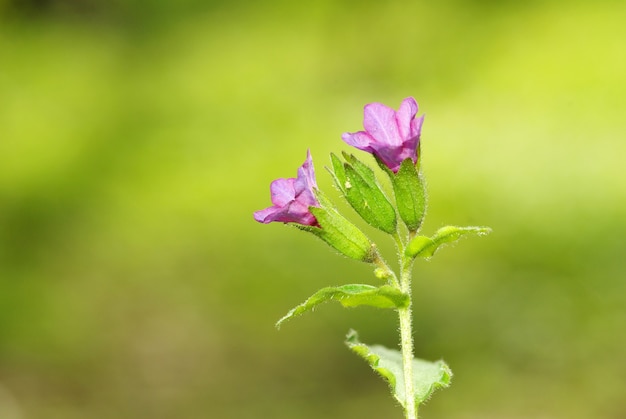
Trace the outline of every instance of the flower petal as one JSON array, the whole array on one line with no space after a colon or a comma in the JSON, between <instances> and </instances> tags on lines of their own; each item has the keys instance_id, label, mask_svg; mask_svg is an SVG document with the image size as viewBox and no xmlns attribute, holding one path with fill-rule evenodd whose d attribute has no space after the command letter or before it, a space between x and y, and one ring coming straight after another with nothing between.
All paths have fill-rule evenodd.
<instances>
[{"instance_id":1,"label":"flower petal","mask_svg":"<svg viewBox=\"0 0 626 419\"><path fill-rule=\"evenodd\" d=\"M395 173L396 173L399 168L402 161L403 147L394 147L382 146L384 147L379 147L375 150L374 154L380 158L385 164L385 165Z\"/></svg>"},{"instance_id":2,"label":"flower petal","mask_svg":"<svg viewBox=\"0 0 626 419\"><path fill-rule=\"evenodd\" d=\"M364 106L364 118L363 125L368 134L380 145L395 146L400 146L402 142L395 117L396 113L394 110L380 103L372 103Z\"/></svg>"},{"instance_id":3,"label":"flower petal","mask_svg":"<svg viewBox=\"0 0 626 419\"><path fill-rule=\"evenodd\" d=\"M302 166L298 170L297 179L295 179L294 187L295 191L295 200L301 203L307 207L307 213L309 206L320 206L312 190L317 187L313 163L310 152L308 149L306 159Z\"/></svg>"},{"instance_id":4,"label":"flower petal","mask_svg":"<svg viewBox=\"0 0 626 419\"><path fill-rule=\"evenodd\" d=\"M284 206L295 199L296 195L294 184L296 180L293 178L280 178L273 181L270 186L271 194L271 200L274 205L279 207Z\"/></svg>"},{"instance_id":5,"label":"flower petal","mask_svg":"<svg viewBox=\"0 0 626 419\"><path fill-rule=\"evenodd\" d=\"M262 223L267 224L271 222L282 222L287 223L291 222L306 225L317 226L318 224L317 220L310 212L308 206L297 201L294 201L285 206L274 206L255 212L254 215L255 220Z\"/></svg>"},{"instance_id":6,"label":"flower petal","mask_svg":"<svg viewBox=\"0 0 626 419\"><path fill-rule=\"evenodd\" d=\"M402 139L406 140L412 137L412 121L415 117L418 110L418 105L413 97L408 97L402 101L398 111L396 113L396 119L399 132Z\"/></svg>"},{"instance_id":7,"label":"flower petal","mask_svg":"<svg viewBox=\"0 0 626 419\"><path fill-rule=\"evenodd\" d=\"M268 208L254 212L254 219L259 222L266 224L277 220L285 211L283 208L273 206Z\"/></svg>"},{"instance_id":8,"label":"flower petal","mask_svg":"<svg viewBox=\"0 0 626 419\"><path fill-rule=\"evenodd\" d=\"M302 166L298 169L297 178L294 184L296 196L300 193L305 190L312 190L312 188L317 188L312 158L311 158L310 149L307 153L307 157L305 161Z\"/></svg>"},{"instance_id":9,"label":"flower petal","mask_svg":"<svg viewBox=\"0 0 626 419\"><path fill-rule=\"evenodd\" d=\"M346 133L342 134L342 140L348 144L356 148L370 153L375 152L371 145L376 142L370 135L363 131L353 133Z\"/></svg>"},{"instance_id":10,"label":"flower petal","mask_svg":"<svg viewBox=\"0 0 626 419\"><path fill-rule=\"evenodd\" d=\"M424 121L424 119L425 115L422 115L422 116L411 121L411 132L410 137L419 137L421 133L421 128Z\"/></svg>"},{"instance_id":11,"label":"flower petal","mask_svg":"<svg viewBox=\"0 0 626 419\"><path fill-rule=\"evenodd\" d=\"M296 222L303 225L318 225L316 218L310 213L308 205L299 201L294 201L287 210L287 217L289 222Z\"/></svg>"}]
</instances>

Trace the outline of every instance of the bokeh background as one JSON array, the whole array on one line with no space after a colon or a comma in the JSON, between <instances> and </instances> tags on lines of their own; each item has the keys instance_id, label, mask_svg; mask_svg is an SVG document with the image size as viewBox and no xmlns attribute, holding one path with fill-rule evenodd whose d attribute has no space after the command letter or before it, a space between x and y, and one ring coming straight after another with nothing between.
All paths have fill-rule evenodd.
<instances>
[{"instance_id":1,"label":"bokeh background","mask_svg":"<svg viewBox=\"0 0 626 419\"><path fill-rule=\"evenodd\" d=\"M405 96L415 96L426 116L422 139L423 166L429 184L430 204L424 233L445 225L490 225L495 232L486 238L468 239L415 268L416 355L426 359L444 358L456 373L452 387L435 395L420 411L425 419L626 419L626 49L626 3L619 1L489 1L485 0L401 1L274 1L0 0L0 419L249 418L398 418L403 416L380 379L341 343L349 328L356 328L364 341L395 347L397 325L393 313L369 308L346 310L330 304L275 331L274 321L322 286L356 282L377 283L367 266L335 255L321 242L281 223L266 226L253 222L252 211L269 206L269 182L278 177L292 177L310 147L321 187L338 200L325 169L329 153L345 150L340 133L361 129L363 104L378 100L396 108ZM385 237L368 229L384 250L390 250Z\"/></svg>"}]
</instances>

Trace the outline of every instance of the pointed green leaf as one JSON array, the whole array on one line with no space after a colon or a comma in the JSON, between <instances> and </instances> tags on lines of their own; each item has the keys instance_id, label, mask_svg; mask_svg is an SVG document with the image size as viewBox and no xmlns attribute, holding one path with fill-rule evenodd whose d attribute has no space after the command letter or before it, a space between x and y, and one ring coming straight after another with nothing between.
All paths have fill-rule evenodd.
<instances>
[{"instance_id":1,"label":"pointed green leaf","mask_svg":"<svg viewBox=\"0 0 626 419\"><path fill-rule=\"evenodd\" d=\"M388 382L392 393L402 406L406 407L406 397L401 352L379 345L366 345L360 342L356 331L351 330L347 336L346 344L352 350L367 361L370 366ZM452 373L448 366L442 361L431 362L418 359L413 359L413 384L416 406L427 400L436 389L448 387L451 381Z\"/></svg>"},{"instance_id":2,"label":"pointed green leaf","mask_svg":"<svg viewBox=\"0 0 626 419\"><path fill-rule=\"evenodd\" d=\"M457 240L467 234L471 234L484 235L489 234L492 230L487 227L467 227L447 226L439 229L432 237L420 236L415 236L406 248L405 254L410 257L422 257L428 259L433 256L440 246Z\"/></svg>"},{"instance_id":3,"label":"pointed green leaf","mask_svg":"<svg viewBox=\"0 0 626 419\"><path fill-rule=\"evenodd\" d=\"M330 210L314 207L310 207L310 211L316 218L322 228L310 227L312 228L303 227L313 233L342 254L353 259L369 263L375 260L375 250L374 246L364 233L334 210Z\"/></svg>"},{"instance_id":4,"label":"pointed green leaf","mask_svg":"<svg viewBox=\"0 0 626 419\"><path fill-rule=\"evenodd\" d=\"M402 163L397 173L391 177L397 205L398 212L409 230L413 232L417 231L421 225L426 209L426 189L422 177L417 170L412 160L407 157Z\"/></svg>"},{"instance_id":5,"label":"pointed green leaf","mask_svg":"<svg viewBox=\"0 0 626 419\"><path fill-rule=\"evenodd\" d=\"M335 208L327 197L320 190L314 189L316 197L320 203L321 207L309 207L309 210L316 218L321 227L301 225L294 225L299 229L310 232L314 234L342 254L353 259L369 263L375 260L377 253L376 247L359 228L343 217Z\"/></svg>"},{"instance_id":6,"label":"pointed green leaf","mask_svg":"<svg viewBox=\"0 0 626 419\"><path fill-rule=\"evenodd\" d=\"M291 310L282 318L276 323L277 328L285 321L291 318L312 310L318 305L327 301L333 300L337 301L345 307L354 307L364 305L380 308L406 308L409 302L409 297L397 288L387 285L379 287L363 284L349 284L341 286L322 288L304 302Z\"/></svg>"},{"instance_id":7,"label":"pointed green leaf","mask_svg":"<svg viewBox=\"0 0 626 419\"><path fill-rule=\"evenodd\" d=\"M392 234L396 231L396 215L395 210L375 181L371 182L363 177L349 164L344 164L346 179L345 186L346 184L345 195L347 200L359 215L369 224L387 233Z\"/></svg>"},{"instance_id":8,"label":"pointed green leaf","mask_svg":"<svg viewBox=\"0 0 626 419\"><path fill-rule=\"evenodd\" d=\"M374 185L378 185L378 183L374 172L369 166L362 162L354 155L343 152L343 156L348 163L359 173L367 183Z\"/></svg>"},{"instance_id":9,"label":"pointed green leaf","mask_svg":"<svg viewBox=\"0 0 626 419\"><path fill-rule=\"evenodd\" d=\"M333 169L329 170L337 187L341 191L348 202L367 223L385 232L392 234L396 231L396 211L380 187L374 174L373 170L352 155L343 152L344 157L348 163L342 163L338 157L331 153L331 158Z\"/></svg>"},{"instance_id":10,"label":"pointed green leaf","mask_svg":"<svg viewBox=\"0 0 626 419\"><path fill-rule=\"evenodd\" d=\"M343 163L335 154L331 153L331 160L333 168L331 173L336 184L339 190L345 194L346 184L346 177L344 168Z\"/></svg>"},{"instance_id":11,"label":"pointed green leaf","mask_svg":"<svg viewBox=\"0 0 626 419\"><path fill-rule=\"evenodd\" d=\"M336 211L336 208L332 202L323 192L318 189L314 189L315 196L320 204L321 207L326 209L329 210L331 209Z\"/></svg>"}]
</instances>

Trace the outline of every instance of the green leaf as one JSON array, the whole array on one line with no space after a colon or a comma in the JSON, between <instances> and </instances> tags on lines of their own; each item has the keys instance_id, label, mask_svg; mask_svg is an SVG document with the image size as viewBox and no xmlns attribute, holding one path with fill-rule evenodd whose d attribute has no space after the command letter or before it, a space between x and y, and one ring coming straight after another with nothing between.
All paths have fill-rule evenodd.
<instances>
[{"instance_id":1,"label":"green leaf","mask_svg":"<svg viewBox=\"0 0 626 419\"><path fill-rule=\"evenodd\" d=\"M377 185L378 183L374 172L369 166L362 162L354 155L343 152L343 156L348 163L355 169L357 173L362 176L364 180L370 184Z\"/></svg>"},{"instance_id":2,"label":"green leaf","mask_svg":"<svg viewBox=\"0 0 626 419\"><path fill-rule=\"evenodd\" d=\"M349 284L341 286L322 288L304 302L291 310L275 324L277 328L285 321L291 318L312 310L318 305L327 301L333 300L338 301L343 307L354 307L364 305L380 308L406 308L409 302L409 297L397 288L388 285L384 285L379 287L363 284Z\"/></svg>"},{"instance_id":3,"label":"green leaf","mask_svg":"<svg viewBox=\"0 0 626 419\"><path fill-rule=\"evenodd\" d=\"M337 212L333 210L329 210L310 206L309 210L316 218L322 228L303 226L302 228L313 233L339 252L344 255L350 258L368 263L374 262L375 256L375 249L373 245L364 233Z\"/></svg>"},{"instance_id":4,"label":"green leaf","mask_svg":"<svg viewBox=\"0 0 626 419\"><path fill-rule=\"evenodd\" d=\"M414 237L408 245L406 249L405 254L410 257L422 257L428 259L433 256L440 246L452 242L456 241L463 236L469 234L485 235L493 231L487 227L475 227L473 226L467 227L447 226L439 229L432 237L420 236Z\"/></svg>"},{"instance_id":5,"label":"green leaf","mask_svg":"<svg viewBox=\"0 0 626 419\"><path fill-rule=\"evenodd\" d=\"M382 191L376 182L366 179L357 172L353 166L345 163L346 186L345 195L347 200L359 215L369 224L387 233L392 234L396 231L396 214L395 210Z\"/></svg>"},{"instance_id":6,"label":"green leaf","mask_svg":"<svg viewBox=\"0 0 626 419\"><path fill-rule=\"evenodd\" d=\"M309 210L316 218L321 227L317 227L301 225L295 225L299 229L313 233L332 247L345 256L368 263L373 262L377 256L376 247L359 228L343 217L334 207L325 195L320 190L314 189L316 197L320 203L321 207L309 207Z\"/></svg>"},{"instance_id":7,"label":"green leaf","mask_svg":"<svg viewBox=\"0 0 626 419\"><path fill-rule=\"evenodd\" d=\"M411 159L407 158L402 163L397 173L391 177L399 215L402 219L410 231L414 232L418 230L424 217L426 209L426 189L422 178Z\"/></svg>"},{"instance_id":8,"label":"green leaf","mask_svg":"<svg viewBox=\"0 0 626 419\"><path fill-rule=\"evenodd\" d=\"M368 362L368 364L388 382L393 395L406 409L406 400L405 385L401 352L379 345L366 345L360 342L356 331L352 330L347 334L346 343L349 348ZM444 388L450 385L452 373L448 366L442 360L431 362L418 359L413 359L413 385L416 405L423 403L439 388Z\"/></svg>"},{"instance_id":9,"label":"green leaf","mask_svg":"<svg viewBox=\"0 0 626 419\"><path fill-rule=\"evenodd\" d=\"M331 153L331 159L333 170L331 171L329 170L333 176L333 180L334 180L339 190L345 194L346 184L346 177L343 163L335 154Z\"/></svg>"},{"instance_id":10,"label":"green leaf","mask_svg":"<svg viewBox=\"0 0 626 419\"><path fill-rule=\"evenodd\" d=\"M329 170L337 187L341 191L348 202L367 223L389 234L395 233L397 224L396 211L380 187L373 170L359 160L355 156L343 153L347 163L343 163L337 156L331 153L331 158L333 169Z\"/></svg>"}]
</instances>

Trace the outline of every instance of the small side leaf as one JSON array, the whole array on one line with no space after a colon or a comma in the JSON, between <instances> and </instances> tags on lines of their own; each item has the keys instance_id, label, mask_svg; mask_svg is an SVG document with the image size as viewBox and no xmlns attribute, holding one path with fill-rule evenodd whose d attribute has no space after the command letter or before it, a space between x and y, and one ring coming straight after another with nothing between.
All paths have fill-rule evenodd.
<instances>
[{"instance_id":1,"label":"small side leaf","mask_svg":"<svg viewBox=\"0 0 626 419\"><path fill-rule=\"evenodd\" d=\"M428 259L433 256L436 251L444 244L456 241L463 236L467 234L471 234L484 235L489 234L492 230L487 227L476 227L472 226L468 227L447 226L439 229L432 237L420 236L415 236L406 248L405 254L410 257L422 257Z\"/></svg>"},{"instance_id":2,"label":"small side leaf","mask_svg":"<svg viewBox=\"0 0 626 419\"><path fill-rule=\"evenodd\" d=\"M346 343L349 348L368 362L368 364L388 382L393 395L403 407L406 407L406 397L401 352L379 345L366 345L360 342L356 331L352 330L347 334ZM431 362L418 359L413 359L413 384L416 406L428 400L435 390L449 386L451 381L452 373L448 366L442 360Z\"/></svg>"},{"instance_id":3,"label":"small side leaf","mask_svg":"<svg viewBox=\"0 0 626 419\"><path fill-rule=\"evenodd\" d=\"M322 288L304 302L291 310L282 318L276 323L276 327L280 327L283 322L291 318L312 310L318 305L331 300L338 301L343 307L354 307L364 305L380 308L406 308L409 302L409 297L398 289L388 285L384 285L379 287L363 284L349 284L341 286Z\"/></svg>"}]
</instances>

